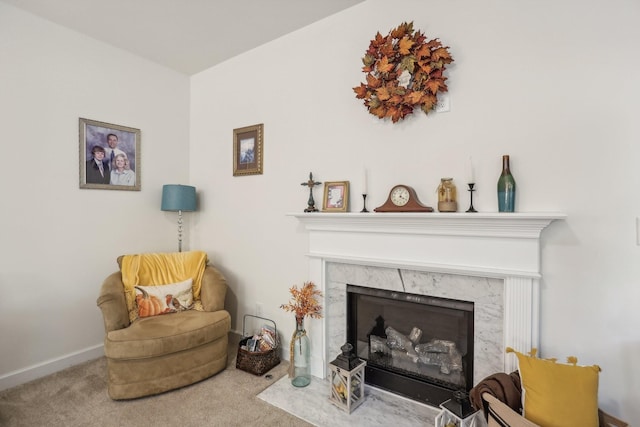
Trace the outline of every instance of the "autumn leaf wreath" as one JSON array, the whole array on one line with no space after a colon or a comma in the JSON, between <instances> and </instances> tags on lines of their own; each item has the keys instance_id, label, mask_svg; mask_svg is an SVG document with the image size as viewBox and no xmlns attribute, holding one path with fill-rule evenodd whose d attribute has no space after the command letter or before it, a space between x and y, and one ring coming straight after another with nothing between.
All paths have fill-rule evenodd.
<instances>
[{"instance_id":1,"label":"autumn leaf wreath","mask_svg":"<svg viewBox=\"0 0 640 427\"><path fill-rule=\"evenodd\" d=\"M405 23L392 30L384 37L378 32L371 42L362 60L364 65L362 70L366 75L366 81L353 89L358 99L363 99L365 105L370 113L381 119L390 118L394 124L412 113L417 106L426 114L432 111L437 102L438 92L448 91L444 74L447 65L454 61L449 52L449 47L443 45L437 38L427 41L423 33L413 29L413 22Z\"/></svg>"}]
</instances>

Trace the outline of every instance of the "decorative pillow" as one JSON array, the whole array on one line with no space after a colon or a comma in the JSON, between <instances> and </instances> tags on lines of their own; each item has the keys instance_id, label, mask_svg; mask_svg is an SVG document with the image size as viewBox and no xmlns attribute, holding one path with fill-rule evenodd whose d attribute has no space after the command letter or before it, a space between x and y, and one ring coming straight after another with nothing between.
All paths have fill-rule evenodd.
<instances>
[{"instance_id":1,"label":"decorative pillow","mask_svg":"<svg viewBox=\"0 0 640 427\"><path fill-rule=\"evenodd\" d=\"M139 318L154 316L169 313L173 313L191 309L193 305L192 279L190 278L182 282L164 285L146 286L135 286L137 314Z\"/></svg>"},{"instance_id":2,"label":"decorative pillow","mask_svg":"<svg viewBox=\"0 0 640 427\"><path fill-rule=\"evenodd\" d=\"M590 366L577 366L577 357L567 357L568 364L558 364L555 359L540 359L536 357L537 350L533 348L529 356L520 353L509 347L507 353L513 352L517 356L522 385L522 398L525 418L542 426L549 427L598 427L599 423L598 414L598 383L600 367L596 365Z\"/></svg>"},{"instance_id":3,"label":"decorative pillow","mask_svg":"<svg viewBox=\"0 0 640 427\"><path fill-rule=\"evenodd\" d=\"M201 250L175 253L150 253L120 256L117 260L121 271L125 297L130 322L135 321L138 317L136 301L136 291L135 286L154 286L181 281L192 277L192 288L194 304L194 309L198 311L204 311L200 297L201 285L208 259L207 254Z\"/></svg>"}]
</instances>

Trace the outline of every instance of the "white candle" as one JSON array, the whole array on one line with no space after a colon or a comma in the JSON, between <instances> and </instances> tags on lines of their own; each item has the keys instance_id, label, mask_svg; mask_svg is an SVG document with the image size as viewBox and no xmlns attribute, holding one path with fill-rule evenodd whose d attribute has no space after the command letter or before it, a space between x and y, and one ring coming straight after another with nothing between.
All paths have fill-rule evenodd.
<instances>
[{"instance_id":1,"label":"white candle","mask_svg":"<svg viewBox=\"0 0 640 427\"><path fill-rule=\"evenodd\" d=\"M367 170L365 167L363 170L363 181L362 194L368 194L367 172Z\"/></svg>"},{"instance_id":2,"label":"white candle","mask_svg":"<svg viewBox=\"0 0 640 427\"><path fill-rule=\"evenodd\" d=\"M467 183L475 183L475 173L472 158L470 155L468 162L467 179Z\"/></svg>"}]
</instances>

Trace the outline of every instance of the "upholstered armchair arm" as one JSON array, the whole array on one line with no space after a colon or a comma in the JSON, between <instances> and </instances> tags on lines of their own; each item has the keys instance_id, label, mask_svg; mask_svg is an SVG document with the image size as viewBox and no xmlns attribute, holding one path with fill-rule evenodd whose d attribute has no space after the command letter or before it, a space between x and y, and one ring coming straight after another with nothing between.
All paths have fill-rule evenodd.
<instances>
[{"instance_id":1,"label":"upholstered armchair arm","mask_svg":"<svg viewBox=\"0 0 640 427\"><path fill-rule=\"evenodd\" d=\"M206 267L202 280L201 289L201 300L205 311L214 311L223 310L224 306L227 289L227 285L226 280L219 270L210 265Z\"/></svg>"},{"instance_id":2,"label":"upholstered armchair arm","mask_svg":"<svg viewBox=\"0 0 640 427\"><path fill-rule=\"evenodd\" d=\"M121 329L128 327L130 324L127 306L124 293L124 287L122 281L122 276L119 271L108 276L104 281L101 288L97 303L102 312L104 322L105 332Z\"/></svg>"},{"instance_id":3,"label":"upholstered armchair arm","mask_svg":"<svg viewBox=\"0 0 640 427\"><path fill-rule=\"evenodd\" d=\"M488 426L491 427L509 426L514 427L540 427L536 424L527 420L522 416L517 413L504 403L488 393L483 393L482 399L487 402L489 406L488 421Z\"/></svg>"}]
</instances>

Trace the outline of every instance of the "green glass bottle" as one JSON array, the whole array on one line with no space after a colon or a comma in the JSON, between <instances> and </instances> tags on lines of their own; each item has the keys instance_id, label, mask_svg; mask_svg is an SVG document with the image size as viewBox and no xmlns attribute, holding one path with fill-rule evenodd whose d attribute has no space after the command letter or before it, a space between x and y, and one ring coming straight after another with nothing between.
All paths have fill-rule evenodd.
<instances>
[{"instance_id":1,"label":"green glass bottle","mask_svg":"<svg viewBox=\"0 0 640 427\"><path fill-rule=\"evenodd\" d=\"M499 212L515 212L516 184L515 180L510 170L510 166L509 155L503 155L502 159L503 165L502 172L499 178L497 186L498 206Z\"/></svg>"}]
</instances>

